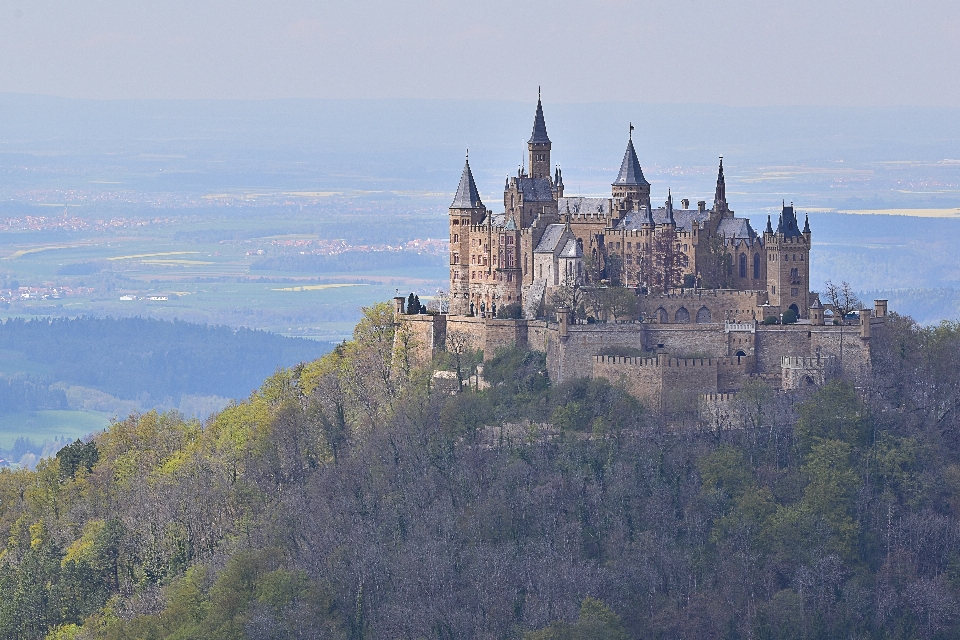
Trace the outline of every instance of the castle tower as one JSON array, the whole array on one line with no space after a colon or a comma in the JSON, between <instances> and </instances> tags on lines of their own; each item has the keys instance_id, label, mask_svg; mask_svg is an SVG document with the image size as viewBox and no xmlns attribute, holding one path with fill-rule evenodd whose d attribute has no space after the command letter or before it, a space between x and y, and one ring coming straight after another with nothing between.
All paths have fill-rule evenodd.
<instances>
[{"instance_id":1,"label":"castle tower","mask_svg":"<svg viewBox=\"0 0 960 640\"><path fill-rule=\"evenodd\" d=\"M764 246L767 253L767 289L770 305L779 308L781 313L793 308L799 318L809 318L809 262L811 242L811 235L808 219L803 231L800 230L793 205L788 206L784 204L776 230L771 232L770 224L764 234Z\"/></svg>"},{"instance_id":2,"label":"castle tower","mask_svg":"<svg viewBox=\"0 0 960 640\"><path fill-rule=\"evenodd\" d=\"M612 185L612 196L617 201L618 209L641 211L650 201L650 185L644 177L632 140L632 132L634 128L631 122L628 143L617 178Z\"/></svg>"},{"instance_id":3,"label":"castle tower","mask_svg":"<svg viewBox=\"0 0 960 640\"><path fill-rule=\"evenodd\" d=\"M528 141L529 165L529 177L536 178L550 178L550 162L551 142L547 134L542 105L538 90L538 102L531 136Z\"/></svg>"},{"instance_id":4,"label":"castle tower","mask_svg":"<svg viewBox=\"0 0 960 640\"><path fill-rule=\"evenodd\" d=\"M480 224L486 216L486 209L481 200L467 158L455 197L449 208L450 236L450 313L456 315L466 315L470 313L470 273L471 255L480 252L472 250L471 226Z\"/></svg>"},{"instance_id":5,"label":"castle tower","mask_svg":"<svg viewBox=\"0 0 960 640\"><path fill-rule=\"evenodd\" d=\"M725 194L725 181L723 169L722 157L721 155L719 166L718 175L715 193L714 212L720 215L720 217L728 217L729 210Z\"/></svg>"}]
</instances>

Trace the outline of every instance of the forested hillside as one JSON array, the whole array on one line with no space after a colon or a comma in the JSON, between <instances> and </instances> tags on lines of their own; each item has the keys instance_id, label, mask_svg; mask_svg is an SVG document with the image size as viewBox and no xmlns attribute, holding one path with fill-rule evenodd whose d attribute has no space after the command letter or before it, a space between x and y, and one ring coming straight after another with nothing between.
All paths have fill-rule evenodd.
<instances>
[{"instance_id":1,"label":"forested hillside","mask_svg":"<svg viewBox=\"0 0 960 640\"><path fill-rule=\"evenodd\" d=\"M183 394L244 398L280 366L292 366L298 362L315 359L330 349L329 343L290 338L262 331L140 318L99 318L81 317L31 320L11 319L0 323L0 351L42 371L46 384L35 380L0 380L0 398L8 394L17 401L0 402L0 413L49 408L63 397L63 391L47 390L50 380L94 388L119 398L131 400L146 396L175 405Z\"/></svg>"},{"instance_id":2,"label":"forested hillside","mask_svg":"<svg viewBox=\"0 0 960 640\"><path fill-rule=\"evenodd\" d=\"M689 416L682 428L670 428L626 393L601 380L549 385L540 353L504 351L484 366L491 389L453 394L432 387L428 372L409 367L403 347L394 352L394 326L388 305L368 309L351 340L315 362L273 375L247 401L228 408L204 424L153 413L132 417L86 443L78 441L36 470L0 472L0 637L9 638L509 638L540 640L575 638L954 638L960 635L960 375L960 325L923 329L896 315L875 336L875 378L859 388L844 379L792 400L759 384L746 390L744 428L716 433ZM471 357L445 363L469 370Z\"/></svg>"}]
</instances>

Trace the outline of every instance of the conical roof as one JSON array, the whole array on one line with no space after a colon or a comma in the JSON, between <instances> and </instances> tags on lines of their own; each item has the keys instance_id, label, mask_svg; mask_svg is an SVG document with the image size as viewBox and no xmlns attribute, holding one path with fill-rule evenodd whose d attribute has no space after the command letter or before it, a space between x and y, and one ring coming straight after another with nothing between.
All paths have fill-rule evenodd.
<instances>
[{"instance_id":1,"label":"conical roof","mask_svg":"<svg viewBox=\"0 0 960 640\"><path fill-rule=\"evenodd\" d=\"M540 98L538 96L538 101L532 133L528 143L550 143L546 128L542 105Z\"/></svg>"},{"instance_id":2,"label":"conical roof","mask_svg":"<svg viewBox=\"0 0 960 640\"><path fill-rule=\"evenodd\" d=\"M618 176L613 186L649 186L649 184L645 179L631 138L628 143Z\"/></svg>"},{"instance_id":3,"label":"conical roof","mask_svg":"<svg viewBox=\"0 0 960 640\"><path fill-rule=\"evenodd\" d=\"M472 173L468 160L466 160L464 168L455 197L449 208L454 209L474 209L483 207Z\"/></svg>"}]
</instances>

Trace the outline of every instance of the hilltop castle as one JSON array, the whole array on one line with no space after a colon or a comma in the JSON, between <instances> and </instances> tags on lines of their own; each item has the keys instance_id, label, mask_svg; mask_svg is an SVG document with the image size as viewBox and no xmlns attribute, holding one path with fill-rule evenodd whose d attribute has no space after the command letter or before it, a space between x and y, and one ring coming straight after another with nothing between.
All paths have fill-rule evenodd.
<instances>
[{"instance_id":1,"label":"hilltop castle","mask_svg":"<svg viewBox=\"0 0 960 640\"><path fill-rule=\"evenodd\" d=\"M450 313L460 315L497 313L497 309L512 303L522 304L526 317L534 317L555 287L605 282L638 288L648 294L666 294L685 289L716 289L759 292L753 309L740 304L706 304L697 309L657 307L647 310L654 314L673 313L666 321L686 322L685 311L702 323L720 319L762 319L792 310L796 318L808 319L811 306L818 307L818 298L809 292L809 264L811 233L807 219L801 232L793 206L784 205L775 230L770 219L763 234L758 234L747 219L736 217L728 205L721 158L712 208L701 200L693 210L685 199L676 208L670 192L663 206L651 207L651 185L645 178L636 153L631 134L609 198L565 197L561 168L550 169L551 146L542 106L538 99L532 133L527 144L530 170L507 178L504 188L504 213L492 213L481 201L468 160L449 211L451 248Z\"/></svg>"},{"instance_id":2,"label":"hilltop castle","mask_svg":"<svg viewBox=\"0 0 960 640\"><path fill-rule=\"evenodd\" d=\"M685 198L676 207L669 189L663 206L652 207L650 183L645 179L630 132L622 161L609 198L565 197L562 169L550 166L552 146L539 98L527 147L529 171L522 167L504 182L503 213L494 213L483 204L467 159L450 210L450 297L448 314L405 316L400 298L396 310L421 346L421 358L446 347L451 335L490 356L498 347L513 344L545 351L553 380L596 375L620 380L649 404L664 406L664 389L681 387L707 395L734 392L750 377L762 377L784 388L823 382L831 367L859 376L869 365L870 325L886 316L886 301L877 301L874 311L861 312L859 331L848 329L810 288L809 272L812 232L807 218L801 230L793 205L783 205L775 228L770 217L762 234L755 231L747 218L737 218L727 201L722 157L711 208L701 199L693 209ZM615 289L635 295L628 322L610 322L605 311L596 305L588 311L577 292Z\"/></svg>"}]
</instances>

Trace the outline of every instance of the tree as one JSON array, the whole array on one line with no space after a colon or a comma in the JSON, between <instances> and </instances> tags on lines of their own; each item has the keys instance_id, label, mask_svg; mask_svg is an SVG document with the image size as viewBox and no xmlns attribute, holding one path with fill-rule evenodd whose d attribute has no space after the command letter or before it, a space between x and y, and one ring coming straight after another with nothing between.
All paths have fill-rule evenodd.
<instances>
[{"instance_id":1,"label":"tree","mask_svg":"<svg viewBox=\"0 0 960 640\"><path fill-rule=\"evenodd\" d=\"M547 303L549 308L548 311L554 312L560 308L566 308L574 311L576 317L578 310L582 308L584 297L583 289L578 284L570 285L565 284L552 289Z\"/></svg>"},{"instance_id":2,"label":"tree","mask_svg":"<svg viewBox=\"0 0 960 640\"><path fill-rule=\"evenodd\" d=\"M650 290L655 293L665 293L681 284L684 270L688 264L688 259L685 253L680 250L675 227L669 226L663 226L655 232L651 245L651 259L644 278Z\"/></svg>"},{"instance_id":3,"label":"tree","mask_svg":"<svg viewBox=\"0 0 960 640\"><path fill-rule=\"evenodd\" d=\"M634 290L623 287L611 287L606 289L606 296L607 306L610 312L613 316L615 322L625 319L632 319L636 317L638 308L638 302L636 294Z\"/></svg>"},{"instance_id":4,"label":"tree","mask_svg":"<svg viewBox=\"0 0 960 640\"><path fill-rule=\"evenodd\" d=\"M723 235L713 234L706 237L701 236L700 246L703 258L702 265L698 262L697 266L702 278L702 287L707 288L730 288L733 278L733 259L727 248Z\"/></svg>"},{"instance_id":5,"label":"tree","mask_svg":"<svg viewBox=\"0 0 960 640\"><path fill-rule=\"evenodd\" d=\"M825 286L825 295L829 304L837 315L842 324L846 322L846 316L854 310L858 310L863 308L863 304L852 289L848 282L844 281L839 285L835 285L832 281L828 280Z\"/></svg>"},{"instance_id":6,"label":"tree","mask_svg":"<svg viewBox=\"0 0 960 640\"><path fill-rule=\"evenodd\" d=\"M607 606L601 601L591 597L587 597L583 601L577 622L572 624L561 622L555 622L545 629L539 631L529 632L524 635L524 640L625 640L629 637L619 617Z\"/></svg>"}]
</instances>

